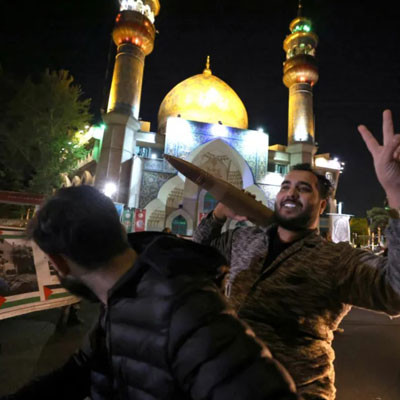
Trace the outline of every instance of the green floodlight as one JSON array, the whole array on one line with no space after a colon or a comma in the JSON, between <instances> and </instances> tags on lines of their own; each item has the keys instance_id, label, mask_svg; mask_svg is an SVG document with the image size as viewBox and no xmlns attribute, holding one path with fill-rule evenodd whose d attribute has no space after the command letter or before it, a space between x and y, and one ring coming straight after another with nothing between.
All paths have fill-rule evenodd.
<instances>
[{"instance_id":1,"label":"green floodlight","mask_svg":"<svg viewBox=\"0 0 400 400\"><path fill-rule=\"evenodd\" d=\"M311 30L311 26L306 24L302 25L298 25L294 28L293 32L303 31L304 32L310 32Z\"/></svg>"}]
</instances>

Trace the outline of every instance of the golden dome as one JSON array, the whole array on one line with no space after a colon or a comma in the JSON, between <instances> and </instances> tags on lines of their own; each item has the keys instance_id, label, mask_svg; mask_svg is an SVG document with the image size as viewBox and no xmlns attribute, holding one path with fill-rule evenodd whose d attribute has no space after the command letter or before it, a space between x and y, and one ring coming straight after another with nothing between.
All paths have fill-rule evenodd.
<instances>
[{"instance_id":1,"label":"golden dome","mask_svg":"<svg viewBox=\"0 0 400 400\"><path fill-rule=\"evenodd\" d=\"M174 87L166 96L161 104L158 115L158 132L165 134L167 118L171 116L177 117L179 114L183 119L207 123L221 123L227 126L243 129L247 129L248 125L248 118L246 109L242 101L232 88L223 81L212 74L209 64L209 57L207 57L207 64L202 74L198 74L183 81Z\"/></svg>"}]
</instances>

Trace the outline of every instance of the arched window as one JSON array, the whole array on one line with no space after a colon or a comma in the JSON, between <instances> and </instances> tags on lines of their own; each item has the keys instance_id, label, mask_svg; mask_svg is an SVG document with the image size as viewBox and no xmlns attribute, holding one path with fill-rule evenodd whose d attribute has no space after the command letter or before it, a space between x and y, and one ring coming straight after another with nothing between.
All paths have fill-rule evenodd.
<instances>
[{"instance_id":1,"label":"arched window","mask_svg":"<svg viewBox=\"0 0 400 400\"><path fill-rule=\"evenodd\" d=\"M187 235L187 222L185 218L181 215L179 215L173 219L172 224L172 233L182 235Z\"/></svg>"},{"instance_id":2,"label":"arched window","mask_svg":"<svg viewBox=\"0 0 400 400\"><path fill-rule=\"evenodd\" d=\"M204 201L203 212L207 213L215 208L217 204L217 202L213 196L209 193L207 192L204 198Z\"/></svg>"}]
</instances>

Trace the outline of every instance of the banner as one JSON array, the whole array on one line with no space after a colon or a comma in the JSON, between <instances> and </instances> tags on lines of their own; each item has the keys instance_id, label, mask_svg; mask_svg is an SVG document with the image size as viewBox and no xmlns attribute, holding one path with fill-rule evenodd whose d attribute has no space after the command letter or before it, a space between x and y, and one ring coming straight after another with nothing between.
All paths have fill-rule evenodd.
<instances>
[{"instance_id":1,"label":"banner","mask_svg":"<svg viewBox=\"0 0 400 400\"><path fill-rule=\"evenodd\" d=\"M333 242L336 243L342 242L346 242L350 243L351 239L350 223L349 222L351 215L345 214L338 214L330 213L330 223L331 237Z\"/></svg>"},{"instance_id":2,"label":"banner","mask_svg":"<svg viewBox=\"0 0 400 400\"><path fill-rule=\"evenodd\" d=\"M145 226L146 210L144 209L136 209L135 212L135 227L134 231L137 232L141 232L145 230Z\"/></svg>"},{"instance_id":3,"label":"banner","mask_svg":"<svg viewBox=\"0 0 400 400\"><path fill-rule=\"evenodd\" d=\"M128 208L125 208L122 214L121 221L122 223L125 227L127 233L129 233L133 232L134 224L133 225L134 215L135 215L133 209L126 207Z\"/></svg>"},{"instance_id":4,"label":"banner","mask_svg":"<svg viewBox=\"0 0 400 400\"><path fill-rule=\"evenodd\" d=\"M18 192L8 191L0 191L0 203L16 204L25 205L39 205L44 201L45 196L41 194L29 193Z\"/></svg>"},{"instance_id":5,"label":"banner","mask_svg":"<svg viewBox=\"0 0 400 400\"><path fill-rule=\"evenodd\" d=\"M54 269L46 256L33 241L29 241L25 238L23 230L15 228L4 227L0 227L0 320L11 317L31 312L63 306L75 303L80 301L80 299L72 295L61 286Z\"/></svg>"}]
</instances>

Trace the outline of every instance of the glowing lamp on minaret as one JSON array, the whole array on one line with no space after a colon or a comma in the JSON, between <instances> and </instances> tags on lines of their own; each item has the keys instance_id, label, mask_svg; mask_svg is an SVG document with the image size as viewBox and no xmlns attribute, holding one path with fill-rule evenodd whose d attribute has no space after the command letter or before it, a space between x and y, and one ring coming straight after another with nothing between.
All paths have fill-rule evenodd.
<instances>
[{"instance_id":1,"label":"glowing lamp on minaret","mask_svg":"<svg viewBox=\"0 0 400 400\"><path fill-rule=\"evenodd\" d=\"M302 6L300 1L298 16L291 22L290 27L291 34L286 37L283 46L286 53L286 59L283 70L283 82L289 89L288 141L289 145L297 143L303 143L314 144L314 131L313 98L312 87L318 80L318 70L315 57L315 50L318 44L318 38L316 34L312 32L311 21L301 15Z\"/></svg>"}]
</instances>

